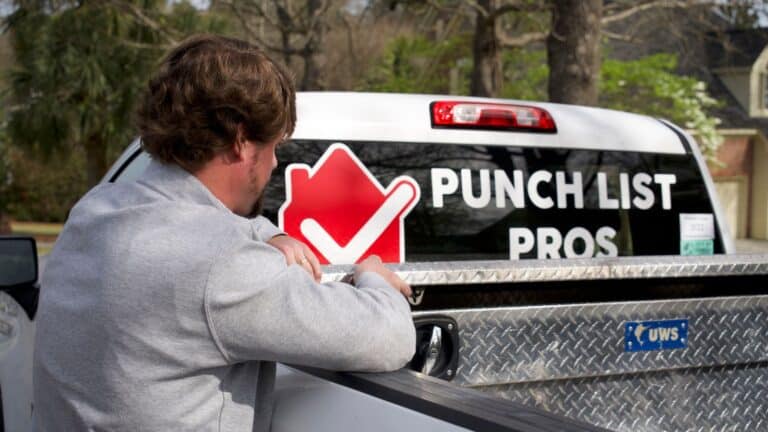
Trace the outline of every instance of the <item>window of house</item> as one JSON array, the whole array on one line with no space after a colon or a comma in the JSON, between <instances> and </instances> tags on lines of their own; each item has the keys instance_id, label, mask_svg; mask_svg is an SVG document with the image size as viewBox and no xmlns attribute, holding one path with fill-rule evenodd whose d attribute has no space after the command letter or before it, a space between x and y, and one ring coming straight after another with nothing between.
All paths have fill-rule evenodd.
<instances>
[{"instance_id":1,"label":"window of house","mask_svg":"<svg viewBox=\"0 0 768 432\"><path fill-rule=\"evenodd\" d=\"M768 71L764 71L761 75L761 109L768 110Z\"/></svg>"}]
</instances>

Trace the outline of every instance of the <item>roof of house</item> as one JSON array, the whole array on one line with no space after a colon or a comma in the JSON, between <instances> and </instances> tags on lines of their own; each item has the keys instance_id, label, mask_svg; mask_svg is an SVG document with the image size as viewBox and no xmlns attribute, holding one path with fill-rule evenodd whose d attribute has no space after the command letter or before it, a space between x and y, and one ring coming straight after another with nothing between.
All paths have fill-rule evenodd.
<instances>
[{"instance_id":1,"label":"roof of house","mask_svg":"<svg viewBox=\"0 0 768 432\"><path fill-rule=\"evenodd\" d=\"M707 83L709 94L722 102L721 106L711 109L710 113L721 120L720 129L758 129L768 136L768 118L751 118L748 111L741 105L718 76L717 70L724 68L750 68L768 45L768 28L731 30L708 34L706 46L707 64L707 72L696 74Z\"/></svg>"},{"instance_id":2,"label":"roof of house","mask_svg":"<svg viewBox=\"0 0 768 432\"><path fill-rule=\"evenodd\" d=\"M706 83L709 94L723 103L718 107L707 111L721 120L720 129L759 129L768 137L768 119L755 118L749 117L749 110L744 108L719 77L718 73L727 68L750 68L768 45L768 28L733 29L725 30L730 22L715 14L705 16L703 21L698 17L694 17L686 11L680 11L676 14L672 11L649 10L647 14L639 16L641 23L633 28L636 33L631 40L611 40L612 56L621 59L633 59L660 52L673 53L678 57L678 73L688 76L692 76ZM659 31L658 25L652 25L663 19L678 23L664 31ZM616 27L616 31L621 34L621 28Z\"/></svg>"},{"instance_id":3,"label":"roof of house","mask_svg":"<svg viewBox=\"0 0 768 432\"><path fill-rule=\"evenodd\" d=\"M758 129L768 136L768 118L753 118L749 116L748 111L744 109L719 78L712 72L707 80L706 78L708 93L721 102L721 106L710 109L710 113L721 120L720 129Z\"/></svg>"},{"instance_id":4,"label":"roof of house","mask_svg":"<svg viewBox=\"0 0 768 432\"><path fill-rule=\"evenodd\" d=\"M713 69L729 67L751 67L757 58L768 44L768 28L755 28L751 29L730 30L713 34L714 37L707 38L708 42L706 48L709 67Z\"/></svg>"}]
</instances>

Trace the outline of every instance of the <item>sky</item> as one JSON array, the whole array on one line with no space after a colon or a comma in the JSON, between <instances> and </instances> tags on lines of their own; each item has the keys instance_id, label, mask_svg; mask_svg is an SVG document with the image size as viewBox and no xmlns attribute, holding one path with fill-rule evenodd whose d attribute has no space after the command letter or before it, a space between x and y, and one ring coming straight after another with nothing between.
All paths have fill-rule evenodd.
<instances>
[{"instance_id":1,"label":"sky","mask_svg":"<svg viewBox=\"0 0 768 432\"><path fill-rule=\"evenodd\" d=\"M199 9L205 9L209 7L210 5L210 0L188 0L192 5ZM170 0L173 2L177 2L180 0Z\"/></svg>"}]
</instances>

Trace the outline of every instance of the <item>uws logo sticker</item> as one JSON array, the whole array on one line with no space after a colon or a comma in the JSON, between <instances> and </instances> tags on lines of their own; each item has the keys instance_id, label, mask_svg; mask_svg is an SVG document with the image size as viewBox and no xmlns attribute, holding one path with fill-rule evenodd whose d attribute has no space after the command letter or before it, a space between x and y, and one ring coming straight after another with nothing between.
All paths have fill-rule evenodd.
<instances>
[{"instance_id":1,"label":"uws logo sticker","mask_svg":"<svg viewBox=\"0 0 768 432\"><path fill-rule=\"evenodd\" d=\"M688 340L688 319L677 319L675 320L629 322L625 323L625 352L660 350L686 348Z\"/></svg>"},{"instance_id":2,"label":"uws logo sticker","mask_svg":"<svg viewBox=\"0 0 768 432\"><path fill-rule=\"evenodd\" d=\"M404 219L420 199L420 187L413 178L406 176L397 177L385 188L345 144L332 144L312 167L305 164L290 164L286 170L286 201L281 207L278 215L280 228L288 234L308 244L323 264L352 264L371 254L379 255L384 262L397 263L405 260Z\"/></svg>"}]
</instances>

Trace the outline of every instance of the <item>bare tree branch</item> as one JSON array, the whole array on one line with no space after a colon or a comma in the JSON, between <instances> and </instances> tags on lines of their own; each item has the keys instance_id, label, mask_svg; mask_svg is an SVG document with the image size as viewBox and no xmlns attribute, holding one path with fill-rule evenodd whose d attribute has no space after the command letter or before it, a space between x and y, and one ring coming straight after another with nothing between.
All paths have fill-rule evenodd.
<instances>
[{"instance_id":1,"label":"bare tree branch","mask_svg":"<svg viewBox=\"0 0 768 432\"><path fill-rule=\"evenodd\" d=\"M546 32L532 32L516 36L512 36L505 34L498 34L499 41L504 48L512 48L521 47L536 42L540 42L546 40L548 33Z\"/></svg>"},{"instance_id":2,"label":"bare tree branch","mask_svg":"<svg viewBox=\"0 0 768 432\"><path fill-rule=\"evenodd\" d=\"M358 60L356 54L353 33L353 29L351 24L345 14L339 14L340 20L344 25L346 32L346 37L348 49L352 62L350 62L350 66L353 70L353 75L357 73L357 70L355 70L358 64Z\"/></svg>"},{"instance_id":3,"label":"bare tree branch","mask_svg":"<svg viewBox=\"0 0 768 432\"><path fill-rule=\"evenodd\" d=\"M240 22L245 25L246 23L247 16L257 16L262 19L270 25L276 28L279 28L279 23L273 20L266 10L255 1L245 2L241 0L221 0L221 3L229 7L235 14Z\"/></svg>"},{"instance_id":4,"label":"bare tree branch","mask_svg":"<svg viewBox=\"0 0 768 432\"><path fill-rule=\"evenodd\" d=\"M255 42L265 49L272 52L288 55L300 55L303 51L300 49L295 49L291 47L283 47L275 45L269 42L253 29L253 27L247 18L250 15L255 15L263 19L270 25L274 25L261 7L255 4L250 4L254 9L249 9L240 1L229 1L223 0L219 3L226 6L233 11L241 26L251 40Z\"/></svg>"},{"instance_id":5,"label":"bare tree branch","mask_svg":"<svg viewBox=\"0 0 768 432\"><path fill-rule=\"evenodd\" d=\"M122 39L118 39L119 43L126 46L139 49L156 50L164 51L169 50L174 46L170 44L165 44L159 45L155 44L151 44L136 42L124 39L120 38Z\"/></svg>"},{"instance_id":6,"label":"bare tree branch","mask_svg":"<svg viewBox=\"0 0 768 432\"><path fill-rule=\"evenodd\" d=\"M491 12L487 10L476 2L475 0L467 0L464 2L474 9L482 16L486 18L490 17Z\"/></svg>"},{"instance_id":7,"label":"bare tree branch","mask_svg":"<svg viewBox=\"0 0 768 432\"><path fill-rule=\"evenodd\" d=\"M141 9L129 1L121 0L106 0L109 2L131 15L137 22L155 31L164 38L168 45L176 45L178 42L178 35L174 32L170 31L168 27L160 25L159 23L150 17L143 13Z\"/></svg>"},{"instance_id":8,"label":"bare tree branch","mask_svg":"<svg viewBox=\"0 0 768 432\"><path fill-rule=\"evenodd\" d=\"M462 7L447 7L440 4L434 0L426 0L426 3L431 7L439 11L452 13L461 12ZM488 12L482 7L474 0L467 0L464 4L478 13L483 16L488 16Z\"/></svg>"},{"instance_id":9,"label":"bare tree branch","mask_svg":"<svg viewBox=\"0 0 768 432\"><path fill-rule=\"evenodd\" d=\"M632 42L636 40L632 36L624 35L606 30L605 29L601 29L601 33L607 37L611 39L618 40L626 42Z\"/></svg>"},{"instance_id":10,"label":"bare tree branch","mask_svg":"<svg viewBox=\"0 0 768 432\"><path fill-rule=\"evenodd\" d=\"M624 9L620 10L618 4L612 4L611 9L619 11L605 17L600 21L603 26L630 18L639 13L655 8L682 8L694 6L703 7L710 5L715 5L717 1L673 0L655 0ZM522 47L531 43L545 41L548 35L546 32L531 32L520 35L512 36L503 33L499 35L499 40L502 46L506 48ZM528 6L517 4L507 4L491 12L491 16L496 17L512 12L523 12L542 11L546 9L538 5ZM603 30L603 34L612 39L627 41L632 41L633 38L621 34Z\"/></svg>"},{"instance_id":11,"label":"bare tree branch","mask_svg":"<svg viewBox=\"0 0 768 432\"><path fill-rule=\"evenodd\" d=\"M495 19L501 16L511 12L539 12L547 10L549 8L543 3L523 4L515 3L510 4L506 4L494 10L489 14L488 19Z\"/></svg>"},{"instance_id":12,"label":"bare tree branch","mask_svg":"<svg viewBox=\"0 0 768 432\"><path fill-rule=\"evenodd\" d=\"M279 0L271 0L276 10L279 23L279 26L275 26L282 32L289 33L296 32L296 27L294 23L293 15L291 13L288 8L284 7ZM290 3L287 4L290 6Z\"/></svg>"},{"instance_id":13,"label":"bare tree branch","mask_svg":"<svg viewBox=\"0 0 768 432\"><path fill-rule=\"evenodd\" d=\"M321 19L325 14L328 10L330 6L330 0L322 0L317 10L315 10L311 17L306 30L306 34L313 35L318 28L319 23L321 23Z\"/></svg>"},{"instance_id":14,"label":"bare tree branch","mask_svg":"<svg viewBox=\"0 0 768 432\"><path fill-rule=\"evenodd\" d=\"M242 28L251 39L258 42L258 43L262 44L262 40L258 33L252 28L250 23L247 21L246 16L234 2L228 2L224 3L223 0L221 4L224 4L232 10L234 15L238 20Z\"/></svg>"},{"instance_id":15,"label":"bare tree branch","mask_svg":"<svg viewBox=\"0 0 768 432\"><path fill-rule=\"evenodd\" d=\"M708 4L713 4L716 2L706 2L687 0L681 0L677 1L671 0L655 0L622 10L622 11L602 18L601 24L604 25L627 19L636 14L654 8L683 8L695 5L700 6Z\"/></svg>"}]
</instances>

